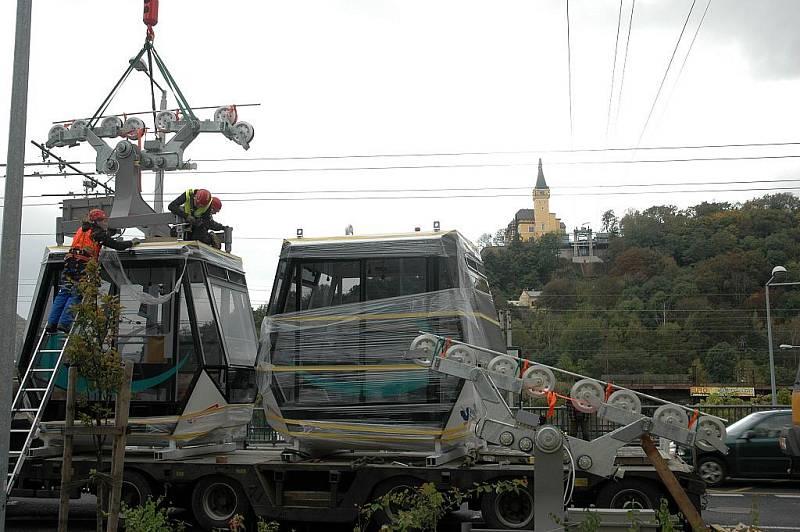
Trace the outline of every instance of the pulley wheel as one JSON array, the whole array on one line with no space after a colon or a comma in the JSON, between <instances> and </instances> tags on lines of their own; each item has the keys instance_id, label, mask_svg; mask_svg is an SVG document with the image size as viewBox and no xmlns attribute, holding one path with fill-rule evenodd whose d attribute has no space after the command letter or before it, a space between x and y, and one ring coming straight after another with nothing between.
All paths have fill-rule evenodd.
<instances>
[{"instance_id":1,"label":"pulley wheel","mask_svg":"<svg viewBox=\"0 0 800 532\"><path fill-rule=\"evenodd\" d=\"M583 379L576 382L571 388L570 395L572 402L576 410L586 413L592 413L598 409L594 404L602 402L604 395L604 390L601 384L594 380L590 379Z\"/></svg>"},{"instance_id":2,"label":"pulley wheel","mask_svg":"<svg viewBox=\"0 0 800 532\"><path fill-rule=\"evenodd\" d=\"M157 113L156 118L156 126L157 130L162 131L169 131L171 124L177 121L177 117L175 113L171 111L165 110Z\"/></svg>"},{"instance_id":3,"label":"pulley wheel","mask_svg":"<svg viewBox=\"0 0 800 532\"><path fill-rule=\"evenodd\" d=\"M726 436L726 429L724 423L718 419L709 416L705 416L700 418L697 424L695 444L700 449L706 451L713 451L724 444L724 440Z\"/></svg>"},{"instance_id":4,"label":"pulley wheel","mask_svg":"<svg viewBox=\"0 0 800 532\"><path fill-rule=\"evenodd\" d=\"M139 130L145 129L145 123L140 119L136 117L130 117L124 122L122 136L130 140L135 140L139 138Z\"/></svg>"},{"instance_id":5,"label":"pulley wheel","mask_svg":"<svg viewBox=\"0 0 800 532\"><path fill-rule=\"evenodd\" d=\"M465 364L473 366L477 365L477 357L473 349L463 345L454 345L449 348L445 354L446 358Z\"/></svg>"},{"instance_id":6,"label":"pulley wheel","mask_svg":"<svg viewBox=\"0 0 800 532\"><path fill-rule=\"evenodd\" d=\"M653 415L653 419L665 424L685 428L688 426L688 416L685 410L675 405L669 404L665 404L656 409Z\"/></svg>"},{"instance_id":7,"label":"pulley wheel","mask_svg":"<svg viewBox=\"0 0 800 532\"><path fill-rule=\"evenodd\" d=\"M70 129L74 131L77 131L85 128L88 126L88 122L86 120L82 120L78 119L80 120L76 120L71 124Z\"/></svg>"},{"instance_id":8,"label":"pulley wheel","mask_svg":"<svg viewBox=\"0 0 800 532\"><path fill-rule=\"evenodd\" d=\"M223 106L216 109L214 113L214 120L221 122L227 122L231 127L237 123L237 113L234 107L230 106Z\"/></svg>"},{"instance_id":9,"label":"pulley wheel","mask_svg":"<svg viewBox=\"0 0 800 532\"><path fill-rule=\"evenodd\" d=\"M236 143L242 145L247 145L254 139L254 129L252 125L247 122L241 121L243 122L237 122L232 128L233 137Z\"/></svg>"},{"instance_id":10,"label":"pulley wheel","mask_svg":"<svg viewBox=\"0 0 800 532\"><path fill-rule=\"evenodd\" d=\"M58 141L61 135L67 132L68 130L65 126L61 125L55 125L50 128L48 135L48 140L53 141Z\"/></svg>"},{"instance_id":11,"label":"pulley wheel","mask_svg":"<svg viewBox=\"0 0 800 532\"><path fill-rule=\"evenodd\" d=\"M101 128L113 128L118 130L122 127L123 123L122 119L116 116L109 116L104 118L101 122Z\"/></svg>"},{"instance_id":12,"label":"pulley wheel","mask_svg":"<svg viewBox=\"0 0 800 532\"><path fill-rule=\"evenodd\" d=\"M637 394L629 390L617 390L611 394L607 402L610 405L638 415L641 411L641 402Z\"/></svg>"},{"instance_id":13,"label":"pulley wheel","mask_svg":"<svg viewBox=\"0 0 800 532\"><path fill-rule=\"evenodd\" d=\"M553 372L547 367L539 365L534 365L525 370L522 376L523 384L523 392L530 397L541 397L546 393L554 390L556 382Z\"/></svg>"},{"instance_id":14,"label":"pulley wheel","mask_svg":"<svg viewBox=\"0 0 800 532\"><path fill-rule=\"evenodd\" d=\"M490 372L506 376L513 377L517 371L517 360L509 356L502 355L498 355L489 362L487 369Z\"/></svg>"},{"instance_id":15,"label":"pulley wheel","mask_svg":"<svg viewBox=\"0 0 800 532\"><path fill-rule=\"evenodd\" d=\"M428 365L436 350L436 347L440 340L436 336L429 334L424 334L415 338L410 345L409 351L415 354L420 354L419 358L414 358L414 363Z\"/></svg>"}]
</instances>

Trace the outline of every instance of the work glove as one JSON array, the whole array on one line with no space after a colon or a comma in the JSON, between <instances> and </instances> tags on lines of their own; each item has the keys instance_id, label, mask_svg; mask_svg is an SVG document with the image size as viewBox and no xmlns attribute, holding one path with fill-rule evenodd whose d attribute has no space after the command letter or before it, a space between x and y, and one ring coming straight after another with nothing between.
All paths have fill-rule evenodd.
<instances>
[{"instance_id":1,"label":"work glove","mask_svg":"<svg viewBox=\"0 0 800 532\"><path fill-rule=\"evenodd\" d=\"M190 215L187 215L185 218L186 222L191 223L189 224L194 224L196 220L194 216Z\"/></svg>"}]
</instances>

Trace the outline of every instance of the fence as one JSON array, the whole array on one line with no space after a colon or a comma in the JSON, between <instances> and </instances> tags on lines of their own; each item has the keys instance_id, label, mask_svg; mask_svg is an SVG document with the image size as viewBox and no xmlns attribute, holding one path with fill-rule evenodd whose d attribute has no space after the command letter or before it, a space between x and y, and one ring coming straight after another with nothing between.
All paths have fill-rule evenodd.
<instances>
[{"instance_id":1,"label":"fence","mask_svg":"<svg viewBox=\"0 0 800 532\"><path fill-rule=\"evenodd\" d=\"M584 415L580 420L570 418L570 411L564 406L557 406L554 411L554 415L548 422L571 434L577 435L579 425L582 432L581 436L585 438L595 438L619 427L602 420L593 414ZM286 440L268 425L263 408L256 408L251 422L248 426L247 441L248 445L275 445ZM729 425L754 412L776 409L789 409L788 404L775 407L769 405L711 405L698 407L703 412L726 419ZM526 410L541 416L546 415L547 407L525 407ZM649 405L643 405L642 412L646 415L652 415L657 406Z\"/></svg>"}]
</instances>

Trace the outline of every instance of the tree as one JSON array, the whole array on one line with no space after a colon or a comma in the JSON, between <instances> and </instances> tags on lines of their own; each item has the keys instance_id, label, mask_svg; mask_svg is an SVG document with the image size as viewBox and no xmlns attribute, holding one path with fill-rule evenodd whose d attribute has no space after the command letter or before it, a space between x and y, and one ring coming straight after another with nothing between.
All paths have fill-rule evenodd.
<instances>
[{"instance_id":1,"label":"tree","mask_svg":"<svg viewBox=\"0 0 800 532\"><path fill-rule=\"evenodd\" d=\"M736 349L725 341L717 344L706 352L704 359L704 363L711 381L722 384L731 383L734 379L734 370L736 362Z\"/></svg>"},{"instance_id":2,"label":"tree","mask_svg":"<svg viewBox=\"0 0 800 532\"><path fill-rule=\"evenodd\" d=\"M260 304L257 308L253 309L253 317L255 325L256 332L259 338L261 333L261 326L264 318L267 316L268 306L267 304Z\"/></svg>"},{"instance_id":3,"label":"tree","mask_svg":"<svg viewBox=\"0 0 800 532\"><path fill-rule=\"evenodd\" d=\"M475 243L479 251L483 250L484 248L492 245L493 237L490 233L483 233L477 240Z\"/></svg>"},{"instance_id":4,"label":"tree","mask_svg":"<svg viewBox=\"0 0 800 532\"><path fill-rule=\"evenodd\" d=\"M83 299L72 310L75 316L75 323L65 351L65 359L77 369L79 380L76 395L79 408L79 418L84 425L98 427L109 426L113 411L112 406L114 397L122 384L123 376L123 362L116 346L121 307L119 297L101 293L100 265L95 259L87 263L78 290ZM97 491L96 516L97 532L103 531L103 510L105 503L106 484L103 475L98 475L103 466L103 451L107 435L93 435L96 463L92 479Z\"/></svg>"},{"instance_id":5,"label":"tree","mask_svg":"<svg viewBox=\"0 0 800 532\"><path fill-rule=\"evenodd\" d=\"M602 225L601 227L602 231L608 233L609 235L616 236L619 234L619 221L615 214L613 210L608 210L603 213L602 218Z\"/></svg>"}]
</instances>

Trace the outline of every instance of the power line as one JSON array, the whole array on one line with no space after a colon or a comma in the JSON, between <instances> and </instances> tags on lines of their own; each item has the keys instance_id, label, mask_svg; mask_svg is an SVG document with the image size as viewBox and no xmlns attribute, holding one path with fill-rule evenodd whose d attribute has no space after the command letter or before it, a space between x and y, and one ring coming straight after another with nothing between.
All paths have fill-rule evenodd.
<instances>
[{"instance_id":1,"label":"power line","mask_svg":"<svg viewBox=\"0 0 800 532\"><path fill-rule=\"evenodd\" d=\"M621 76L615 120L615 133L617 123L618 123L621 106L625 75L630 42L631 32L636 0L632 0L630 16L627 33L625 52Z\"/></svg>"},{"instance_id":2,"label":"power line","mask_svg":"<svg viewBox=\"0 0 800 532\"><path fill-rule=\"evenodd\" d=\"M412 158L435 157L480 156L509 155L534 155L564 153L593 153L639 151L695 150L710 149L787 147L792 146L800 146L800 142L752 142L748 143L739 143L665 146L613 147L570 149L549 149L513 150L446 152L388 153L364 154L326 155L260 157L191 159L195 162L243 162L266 161L333 160L371 158ZM68 164L83 165L95 165L93 160L83 162L71 162ZM27 167L41 164L39 163L26 163ZM563 164L557 162L547 164ZM55 165L58 163L49 163Z\"/></svg>"},{"instance_id":3,"label":"power line","mask_svg":"<svg viewBox=\"0 0 800 532\"><path fill-rule=\"evenodd\" d=\"M566 0L566 18L567 40L567 49L568 71L568 86L569 108L570 132L570 140L572 144L574 139L573 134L573 120L572 97L571 61L570 27L569 4L569 0Z\"/></svg>"},{"instance_id":4,"label":"power line","mask_svg":"<svg viewBox=\"0 0 800 532\"><path fill-rule=\"evenodd\" d=\"M185 170L180 173L187 174L236 174L259 173L314 172L348 172L394 170L402 170L472 168L502 168L531 167L539 164L532 162L520 162L518 163L457 163L435 164L367 166L267 168L226 169L222 170ZM661 164L703 162L713 162L759 160L800 159L800 154L782 154L778 155L697 157L691 157L660 159L605 160L583 161L554 161L547 164L555 166L609 165L650 164ZM63 177L78 176L89 177L87 173L73 174L58 173L54 174L34 174L25 174L25 177L39 177L56 176ZM75 193L71 195L84 196L87 193Z\"/></svg>"},{"instance_id":5,"label":"power line","mask_svg":"<svg viewBox=\"0 0 800 532\"><path fill-rule=\"evenodd\" d=\"M652 105L641 133L637 142L637 145L641 143L654 110L673 61L693 10L697 0L692 0L689 12L685 20L682 28L662 79Z\"/></svg>"},{"instance_id":6,"label":"power line","mask_svg":"<svg viewBox=\"0 0 800 532\"><path fill-rule=\"evenodd\" d=\"M616 34L614 51L612 69L611 83L609 93L607 118L606 131L606 143L608 140L608 136L612 101L615 77L617 58L620 26L622 13L623 0L620 0L619 5L618 20Z\"/></svg>"},{"instance_id":7,"label":"power line","mask_svg":"<svg viewBox=\"0 0 800 532\"><path fill-rule=\"evenodd\" d=\"M681 78L683 71L698 35L713 0L708 0L706 7L696 29L686 54L683 59L683 61L676 77L676 78L661 114L662 118L665 113L667 108L668 108L676 88Z\"/></svg>"},{"instance_id":8,"label":"power line","mask_svg":"<svg viewBox=\"0 0 800 532\"><path fill-rule=\"evenodd\" d=\"M434 199L438 200L495 198L514 197L529 197L529 194L491 194L455 195L449 194L447 195L428 195L420 196L416 195L394 196L368 196L314 197L309 196L289 198L285 197L265 198L225 199L229 202L295 201L344 201L379 200L415 200ZM793 191L800 190L800 187L763 187L761 188L717 189L702 189L670 190L669 194L680 194L689 193L693 194L708 193L764 192ZM653 194L662 194L666 191L617 191L613 192L573 193L554 193L550 196L579 197L606 196L619 196ZM25 207L59 206L60 202L42 203L24 204Z\"/></svg>"}]
</instances>

